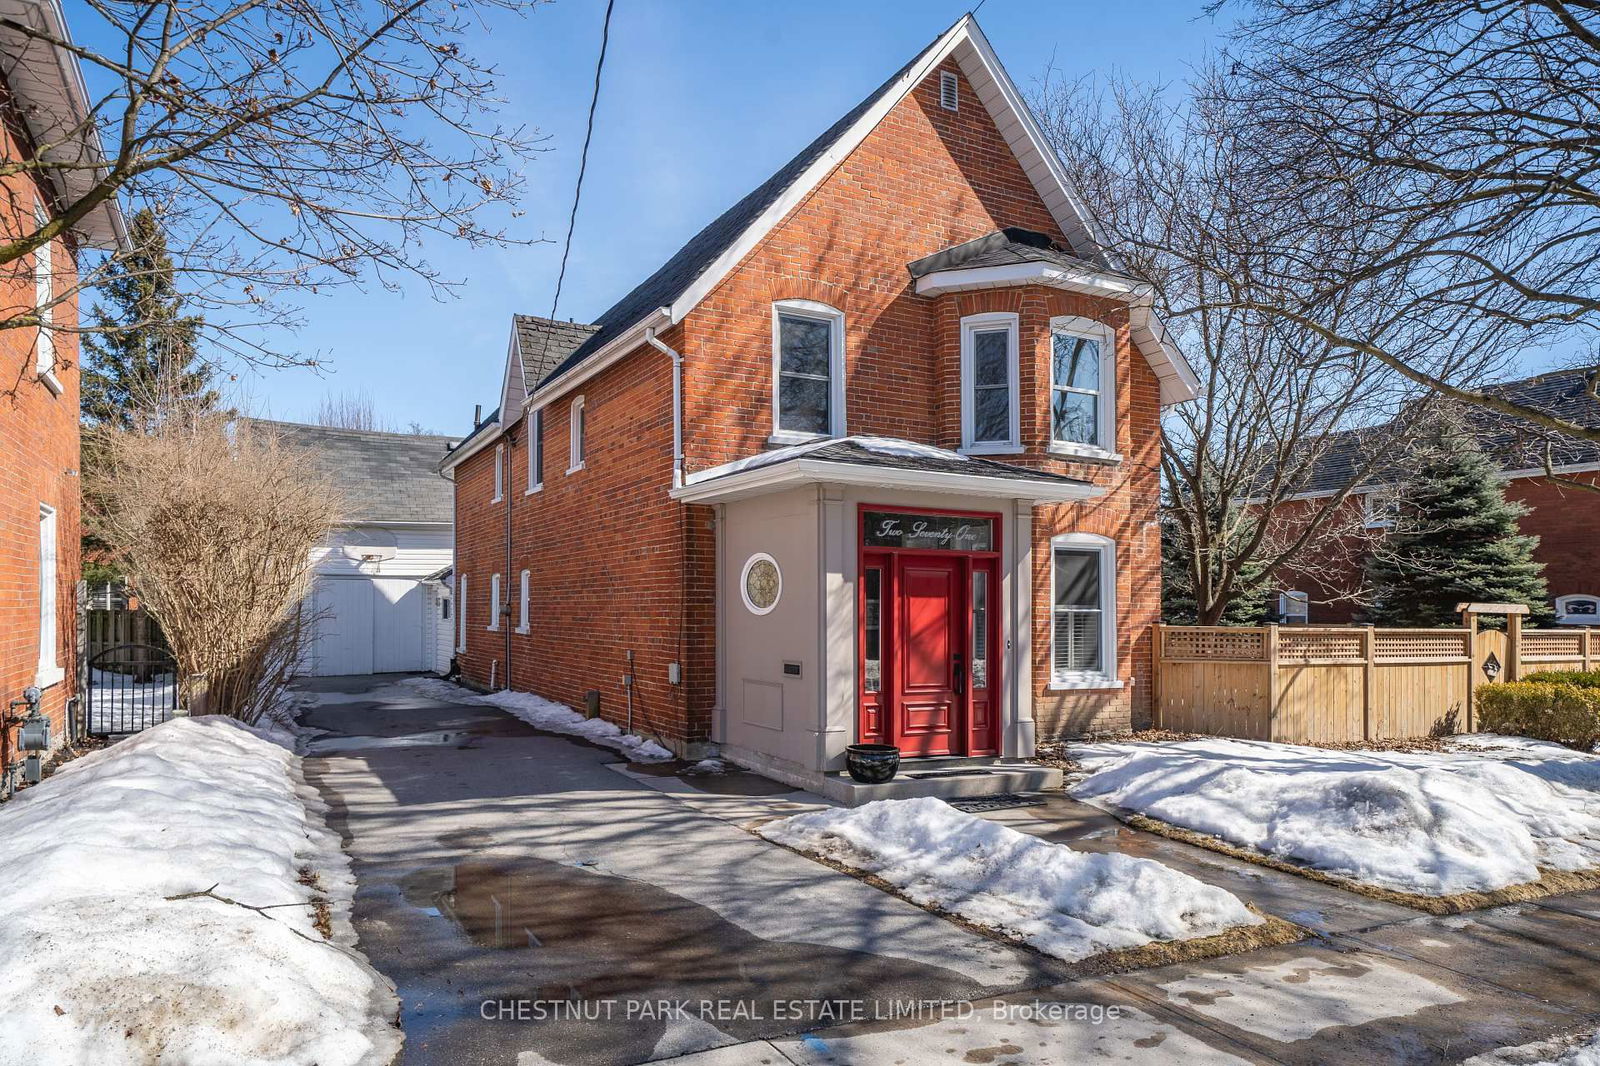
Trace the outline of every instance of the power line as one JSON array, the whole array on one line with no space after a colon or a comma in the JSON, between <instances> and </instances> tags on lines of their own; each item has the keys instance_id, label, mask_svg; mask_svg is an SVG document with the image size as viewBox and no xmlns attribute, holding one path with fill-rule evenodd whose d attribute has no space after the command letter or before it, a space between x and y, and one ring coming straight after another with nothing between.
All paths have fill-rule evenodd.
<instances>
[{"instance_id":1,"label":"power line","mask_svg":"<svg viewBox=\"0 0 1600 1066\"><path fill-rule=\"evenodd\" d=\"M549 318L554 323L568 263L592 138L603 70L607 53L610 27L615 0L608 0L603 22L601 43L595 71L592 95L587 117L586 131L580 156L580 164L576 180L574 196ZM551 329L544 330L544 341L541 348L540 364L547 352Z\"/></svg>"}]
</instances>

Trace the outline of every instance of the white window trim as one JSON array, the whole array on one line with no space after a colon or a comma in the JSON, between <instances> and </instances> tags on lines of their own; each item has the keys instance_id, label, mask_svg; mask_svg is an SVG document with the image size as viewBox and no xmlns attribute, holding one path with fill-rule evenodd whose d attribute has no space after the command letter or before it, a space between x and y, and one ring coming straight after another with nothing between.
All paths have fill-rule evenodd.
<instances>
[{"instance_id":1,"label":"white window trim","mask_svg":"<svg viewBox=\"0 0 1600 1066\"><path fill-rule=\"evenodd\" d=\"M60 636L58 620L59 556L59 529L56 509L41 502L39 508L39 614L38 618L39 648L35 684L41 688L47 688L64 680L65 672L58 659Z\"/></svg>"},{"instance_id":2,"label":"white window trim","mask_svg":"<svg viewBox=\"0 0 1600 1066\"><path fill-rule=\"evenodd\" d=\"M490 599L490 619L485 629L491 631L499 631L502 605L501 598L501 576L498 572L491 575L489 595Z\"/></svg>"},{"instance_id":3,"label":"white window trim","mask_svg":"<svg viewBox=\"0 0 1600 1066\"><path fill-rule=\"evenodd\" d=\"M1309 621L1309 613L1310 599L1309 594L1299 590L1285 590L1279 594L1278 615L1286 622L1293 617L1303 623ZM1287 609L1291 604L1298 604L1304 607L1304 612L1292 612Z\"/></svg>"},{"instance_id":4,"label":"white window trim","mask_svg":"<svg viewBox=\"0 0 1600 1066\"><path fill-rule=\"evenodd\" d=\"M490 503L500 502L504 497L505 463L505 445L501 443L496 445L494 460L494 490Z\"/></svg>"},{"instance_id":5,"label":"white window trim","mask_svg":"<svg viewBox=\"0 0 1600 1066\"><path fill-rule=\"evenodd\" d=\"M456 648L457 653L463 653L467 650L468 628L467 624L468 586L468 577L461 573L458 577L458 591L456 605L458 636Z\"/></svg>"},{"instance_id":6,"label":"white window trim","mask_svg":"<svg viewBox=\"0 0 1600 1066\"><path fill-rule=\"evenodd\" d=\"M565 474L570 475L586 468L586 434L585 397L579 394L569 405L569 466ZM582 422L582 430L578 429Z\"/></svg>"},{"instance_id":7,"label":"white window trim","mask_svg":"<svg viewBox=\"0 0 1600 1066\"><path fill-rule=\"evenodd\" d=\"M64 387L55 373L55 336L50 328L54 319L54 242L46 242L36 250L34 260L35 292L36 306L41 322L37 333L35 364L36 377L55 395L60 396ZM42 205L35 205L35 224L42 228L49 220L48 213Z\"/></svg>"},{"instance_id":8,"label":"white window trim","mask_svg":"<svg viewBox=\"0 0 1600 1066\"><path fill-rule=\"evenodd\" d=\"M1057 316L1050 320L1050 347L1046 372L1049 377L1049 400L1046 411L1049 426L1047 451L1058 456L1113 462L1121 462L1124 456L1114 447L1118 437L1117 410L1117 364L1115 331L1105 323L1079 316ZM1054 337L1058 334L1097 340L1100 350L1100 386L1097 399L1097 422L1100 428L1102 444L1095 444L1056 440L1054 436L1053 401L1057 389L1055 378Z\"/></svg>"},{"instance_id":9,"label":"white window trim","mask_svg":"<svg viewBox=\"0 0 1600 1066\"><path fill-rule=\"evenodd\" d=\"M1581 620L1568 620L1566 607L1569 601L1579 600L1586 601L1600 601L1600 595L1592 594L1567 594L1554 598L1555 620L1557 624L1572 625L1595 625L1600 626L1600 615L1588 615L1578 616Z\"/></svg>"},{"instance_id":10,"label":"white window trim","mask_svg":"<svg viewBox=\"0 0 1600 1066\"><path fill-rule=\"evenodd\" d=\"M1393 529L1396 524L1394 516L1376 506L1381 498L1384 503L1393 502L1394 498L1391 494L1373 490L1362 494L1363 526L1367 529Z\"/></svg>"},{"instance_id":11,"label":"white window trim","mask_svg":"<svg viewBox=\"0 0 1600 1066\"><path fill-rule=\"evenodd\" d=\"M523 495L530 495L543 489L543 475L544 427L543 407L529 412L527 424L527 479L528 485ZM537 464L535 458L540 460Z\"/></svg>"},{"instance_id":12,"label":"white window trim","mask_svg":"<svg viewBox=\"0 0 1600 1066\"><path fill-rule=\"evenodd\" d=\"M520 573L519 623L515 630L516 634L527 635L530 631L530 571L524 568Z\"/></svg>"},{"instance_id":13,"label":"white window trim","mask_svg":"<svg viewBox=\"0 0 1600 1066\"><path fill-rule=\"evenodd\" d=\"M802 299L774 301L771 316L772 352L771 375L771 391L772 431L769 441L776 444L794 444L846 435L844 350L845 320L844 313L825 303ZM782 429L780 425L781 345L780 317L784 314L826 322L830 325L829 379L829 430L825 433L812 433Z\"/></svg>"},{"instance_id":14,"label":"white window trim","mask_svg":"<svg viewBox=\"0 0 1600 1066\"><path fill-rule=\"evenodd\" d=\"M990 312L963 317L960 322L961 397L961 416L962 452L969 454L1015 454L1021 451L1020 426L1020 364L1018 315L1010 312ZM1011 396L1008 441L974 442L975 403L974 398L974 338L978 332L992 332L1002 326L1008 335L1009 355L1008 373Z\"/></svg>"},{"instance_id":15,"label":"white window trim","mask_svg":"<svg viewBox=\"0 0 1600 1066\"><path fill-rule=\"evenodd\" d=\"M1102 536L1084 533L1064 533L1051 538L1050 569L1049 628L1051 676L1049 690L1098 689L1121 689L1125 683L1114 676L1118 661L1117 636L1117 565L1115 540ZM1055 636L1056 577L1055 554L1058 548L1099 551L1102 557L1101 581L1101 627L1102 671L1056 671Z\"/></svg>"}]
</instances>

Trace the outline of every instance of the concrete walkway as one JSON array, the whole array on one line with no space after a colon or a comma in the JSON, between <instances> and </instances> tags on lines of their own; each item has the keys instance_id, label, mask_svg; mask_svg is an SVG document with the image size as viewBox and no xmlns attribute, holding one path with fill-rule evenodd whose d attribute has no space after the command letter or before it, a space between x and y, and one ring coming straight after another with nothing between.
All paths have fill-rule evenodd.
<instances>
[{"instance_id":1,"label":"concrete walkway","mask_svg":"<svg viewBox=\"0 0 1600 1066\"><path fill-rule=\"evenodd\" d=\"M1086 849L1127 851L1167 862L1324 934L1296 945L1110 978L1070 981L1064 965L978 934L765 842L740 828L751 820L806 808L818 800L746 773L696 781L637 766L619 773L617 753L535 730L493 708L437 702L383 677L310 681L320 700L305 722L329 732L309 752L305 771L330 803L359 878L354 918L364 952L398 985L408 1063L619 1064L665 1059L698 1066L835 1063L1060 1063L1102 1058L1126 1062L1443 1063L1600 1022L1600 895L1586 894L1455 918L1431 918L1124 828L1067 799L993 815L1016 828Z\"/></svg>"}]
</instances>

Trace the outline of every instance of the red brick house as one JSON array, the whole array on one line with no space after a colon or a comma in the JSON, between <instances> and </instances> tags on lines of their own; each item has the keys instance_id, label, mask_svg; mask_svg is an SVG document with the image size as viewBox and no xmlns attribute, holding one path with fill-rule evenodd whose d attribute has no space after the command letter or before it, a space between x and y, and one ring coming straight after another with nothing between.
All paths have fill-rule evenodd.
<instances>
[{"instance_id":1,"label":"red brick house","mask_svg":"<svg viewBox=\"0 0 1600 1066\"><path fill-rule=\"evenodd\" d=\"M1600 519L1600 494L1561 481L1600 485L1600 446L1571 438L1553 438L1535 426L1516 423L1482 409L1468 408L1463 411L1479 444L1501 469L1507 498L1531 508L1518 524L1522 532L1540 537L1535 556L1544 566L1556 624L1600 625L1600 576L1596 548ZM1369 538L1381 537L1391 523L1384 507L1405 482L1404 448L1373 462L1377 472L1353 490L1347 504L1351 521L1339 524L1352 530L1342 542L1319 551L1309 564L1296 566L1297 576L1286 579L1285 594L1300 593L1308 622L1329 624L1354 621L1361 611L1354 593L1360 590ZM1578 424L1600 428L1600 405L1592 400L1586 371L1562 370L1491 387L1514 402L1559 416ZM1281 507L1289 513L1330 497L1372 459L1373 442L1391 439L1381 428L1376 431L1351 430L1332 439L1309 472L1303 492ZM1558 480L1548 477L1546 458Z\"/></svg>"},{"instance_id":2,"label":"red brick house","mask_svg":"<svg viewBox=\"0 0 1600 1066\"><path fill-rule=\"evenodd\" d=\"M78 256L83 247L108 248L123 239L122 220L114 204L91 213L78 228L10 266L0 277L7 319L40 311L47 325L0 331L0 536L0 707L20 697L27 686L39 686L55 740L63 736L67 706L75 691L75 589L79 574L79 382L76 285ZM71 134L87 114L88 98L75 60L16 31L0 27L0 52L5 60L0 92L5 158L9 163L32 158L36 145L51 145L53 157L68 161L99 158L99 144ZM92 169L57 169L44 181L35 172L0 178L10 239L32 234L40 223L83 194L96 178ZM8 16L66 35L58 3L18 3ZM15 758L13 728L0 729L0 771Z\"/></svg>"},{"instance_id":3,"label":"red brick house","mask_svg":"<svg viewBox=\"0 0 1600 1066\"><path fill-rule=\"evenodd\" d=\"M1161 406L1193 397L1195 378L1151 314L1147 296L1106 259L1034 120L973 19L965 17L591 325L516 317L500 406L443 463L456 482L458 662L469 682L527 690L579 708L594 691L601 714L694 755L714 744L736 761L800 783L842 769L848 743L892 741L908 756L1028 759L1037 738L1124 726L1149 717L1150 625L1159 615L1158 455Z\"/></svg>"}]
</instances>

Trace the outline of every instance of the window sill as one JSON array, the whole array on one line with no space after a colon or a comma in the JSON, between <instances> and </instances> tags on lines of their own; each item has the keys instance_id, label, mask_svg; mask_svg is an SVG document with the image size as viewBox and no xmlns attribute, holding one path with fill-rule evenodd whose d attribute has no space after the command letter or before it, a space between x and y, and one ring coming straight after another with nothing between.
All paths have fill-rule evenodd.
<instances>
[{"instance_id":1,"label":"window sill","mask_svg":"<svg viewBox=\"0 0 1600 1066\"><path fill-rule=\"evenodd\" d=\"M585 464L581 462L568 468L565 472L566 476L570 476L585 469Z\"/></svg>"},{"instance_id":2,"label":"window sill","mask_svg":"<svg viewBox=\"0 0 1600 1066\"><path fill-rule=\"evenodd\" d=\"M60 396L64 390L64 386L52 370L47 369L39 373L38 378L53 395Z\"/></svg>"},{"instance_id":3,"label":"window sill","mask_svg":"<svg viewBox=\"0 0 1600 1066\"><path fill-rule=\"evenodd\" d=\"M502 502L504 498L503 494L492 496L490 501L492 504Z\"/></svg>"},{"instance_id":4,"label":"window sill","mask_svg":"<svg viewBox=\"0 0 1600 1066\"><path fill-rule=\"evenodd\" d=\"M524 492L524 496L532 495L541 492L544 486L542 482L527 488Z\"/></svg>"},{"instance_id":5,"label":"window sill","mask_svg":"<svg viewBox=\"0 0 1600 1066\"><path fill-rule=\"evenodd\" d=\"M531 628L526 626L519 626L514 629L514 634L528 636L531 632Z\"/></svg>"},{"instance_id":6,"label":"window sill","mask_svg":"<svg viewBox=\"0 0 1600 1066\"><path fill-rule=\"evenodd\" d=\"M34 681L35 686L41 689L47 689L65 680L65 670L60 666L48 666L40 665L37 670Z\"/></svg>"},{"instance_id":7,"label":"window sill","mask_svg":"<svg viewBox=\"0 0 1600 1066\"><path fill-rule=\"evenodd\" d=\"M1023 454L1024 450L1020 445L1005 443L979 443L962 446L959 450L959 454L968 455L1018 455Z\"/></svg>"},{"instance_id":8,"label":"window sill","mask_svg":"<svg viewBox=\"0 0 1600 1066\"><path fill-rule=\"evenodd\" d=\"M1051 442L1047 449L1048 453L1054 456L1073 459L1113 463L1121 463L1125 457L1120 453L1114 452L1096 446L1076 444L1064 442Z\"/></svg>"},{"instance_id":9,"label":"window sill","mask_svg":"<svg viewBox=\"0 0 1600 1066\"><path fill-rule=\"evenodd\" d=\"M494 625L486 626L486 631L491 632L499 632L501 627Z\"/></svg>"},{"instance_id":10,"label":"window sill","mask_svg":"<svg viewBox=\"0 0 1600 1066\"><path fill-rule=\"evenodd\" d=\"M1048 686L1049 691L1115 690L1123 689L1129 682L1101 675L1070 678L1060 678L1052 679Z\"/></svg>"},{"instance_id":11,"label":"window sill","mask_svg":"<svg viewBox=\"0 0 1600 1066\"><path fill-rule=\"evenodd\" d=\"M832 438L835 434L823 433L808 433L778 430L773 432L766 441L771 445L788 446L809 443Z\"/></svg>"}]
</instances>

